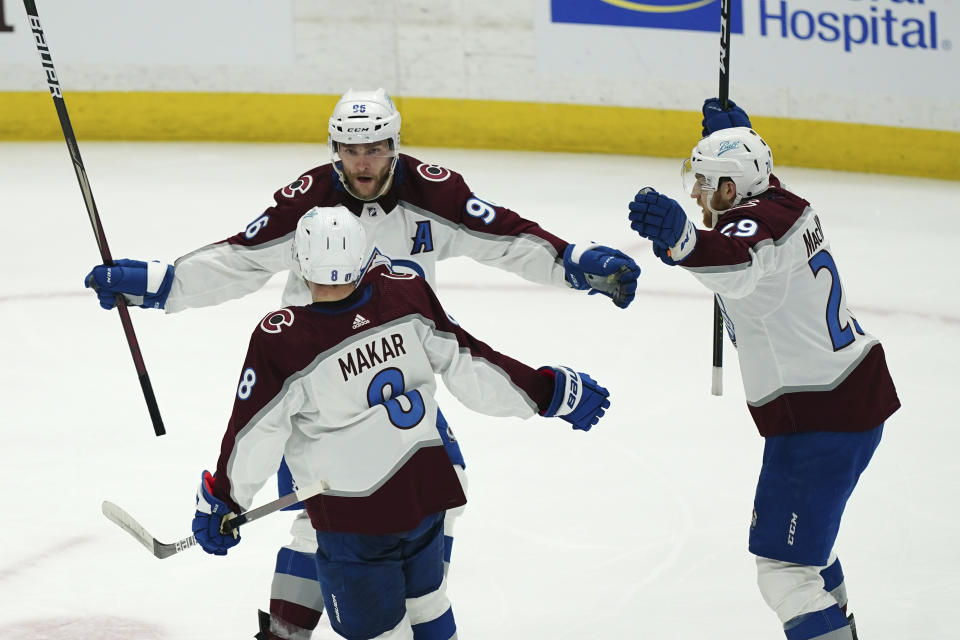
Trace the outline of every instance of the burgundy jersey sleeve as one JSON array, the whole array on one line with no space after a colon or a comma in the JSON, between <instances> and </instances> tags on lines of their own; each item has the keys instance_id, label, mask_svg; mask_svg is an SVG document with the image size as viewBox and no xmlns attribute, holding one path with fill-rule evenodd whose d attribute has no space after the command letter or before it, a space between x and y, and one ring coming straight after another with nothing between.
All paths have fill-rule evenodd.
<instances>
[{"instance_id":1,"label":"burgundy jersey sleeve","mask_svg":"<svg viewBox=\"0 0 960 640\"><path fill-rule=\"evenodd\" d=\"M494 349L465 330L447 314L432 289L424 280L417 278L406 281L404 298L410 307L409 313L422 318L424 329L423 340L426 351L436 373L440 374L448 388L465 406L488 415L516 415L527 417L543 412L548 406L552 397L554 385L552 375L546 375L523 363Z\"/></svg>"},{"instance_id":2,"label":"burgundy jersey sleeve","mask_svg":"<svg viewBox=\"0 0 960 640\"><path fill-rule=\"evenodd\" d=\"M772 178L773 185L764 193L724 212L713 230L698 230L695 248L681 264L692 272L711 289L723 295L739 297L749 294L760 280L782 268L785 257L780 250L781 245L796 226L809 205L807 201L779 187L779 182Z\"/></svg>"},{"instance_id":3,"label":"burgundy jersey sleeve","mask_svg":"<svg viewBox=\"0 0 960 640\"><path fill-rule=\"evenodd\" d=\"M771 175L771 187L758 197L750 199L723 213L714 230L698 230L696 247L682 265L686 267L725 266L741 265L751 261L751 250L762 242L776 242L789 232L809 205L807 201L781 188L777 179Z\"/></svg>"},{"instance_id":4,"label":"burgundy jersey sleeve","mask_svg":"<svg viewBox=\"0 0 960 640\"><path fill-rule=\"evenodd\" d=\"M334 187L332 166L324 164L305 173L291 183L276 191L273 204L253 220L240 232L224 240L203 247L181 257L175 263L174 280L165 310L171 313L190 308L216 305L227 300L238 298L258 290L276 273L295 267L290 249L297 222L306 211L315 206L334 206L338 201L338 193Z\"/></svg>"},{"instance_id":5,"label":"burgundy jersey sleeve","mask_svg":"<svg viewBox=\"0 0 960 640\"><path fill-rule=\"evenodd\" d=\"M461 255L509 271L534 282L564 286L562 256L569 243L508 208L497 204L474 193L461 175L444 167L422 163L408 156L402 156L404 179L398 191L399 204L412 214L432 220L439 260Z\"/></svg>"},{"instance_id":6,"label":"burgundy jersey sleeve","mask_svg":"<svg viewBox=\"0 0 960 640\"><path fill-rule=\"evenodd\" d=\"M316 206L334 206L339 203L338 195L334 186L334 175L331 165L327 164L310 170L291 183L277 190L274 195L274 204L270 206L241 232L225 240L225 242L246 247L254 247L274 243L294 232L298 221L306 211Z\"/></svg>"},{"instance_id":7,"label":"burgundy jersey sleeve","mask_svg":"<svg viewBox=\"0 0 960 640\"><path fill-rule=\"evenodd\" d=\"M268 479L277 472L291 428L290 417L296 414L302 401L300 388L287 384L293 374L308 364L310 351L298 347L299 340L290 309L281 309L266 315L252 334L238 382L231 415L222 440L213 493L235 510L248 509L254 496Z\"/></svg>"},{"instance_id":8,"label":"burgundy jersey sleeve","mask_svg":"<svg viewBox=\"0 0 960 640\"><path fill-rule=\"evenodd\" d=\"M474 193L461 174L439 166L426 164L408 156L402 156L406 164L404 168L407 179L401 192L402 199L439 215L456 225L477 233L517 237L526 235L541 239L553 247L556 253L562 254L569 243L541 228L539 224L525 219L510 209L483 198Z\"/></svg>"}]
</instances>

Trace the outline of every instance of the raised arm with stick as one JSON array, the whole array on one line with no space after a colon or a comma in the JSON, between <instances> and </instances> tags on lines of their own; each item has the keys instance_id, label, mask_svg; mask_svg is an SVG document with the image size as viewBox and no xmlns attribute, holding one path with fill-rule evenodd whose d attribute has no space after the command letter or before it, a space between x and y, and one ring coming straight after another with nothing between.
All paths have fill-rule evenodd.
<instances>
[{"instance_id":1,"label":"raised arm with stick","mask_svg":"<svg viewBox=\"0 0 960 640\"><path fill-rule=\"evenodd\" d=\"M97 241L103 263L107 265L114 264L101 223L74 132L69 117L58 78L34 0L24 0L24 5L61 126L80 186L91 224ZM116 304L153 425L156 436L165 435L165 430L156 400L143 359L124 298L117 295Z\"/></svg>"},{"instance_id":2,"label":"raised arm with stick","mask_svg":"<svg viewBox=\"0 0 960 640\"><path fill-rule=\"evenodd\" d=\"M723 110L727 109L729 105L730 28L732 0L721 0L721 38L718 99ZM723 342L724 324L718 299L714 295L714 309L712 330L713 348L711 394L718 396L723 395Z\"/></svg>"}]
</instances>

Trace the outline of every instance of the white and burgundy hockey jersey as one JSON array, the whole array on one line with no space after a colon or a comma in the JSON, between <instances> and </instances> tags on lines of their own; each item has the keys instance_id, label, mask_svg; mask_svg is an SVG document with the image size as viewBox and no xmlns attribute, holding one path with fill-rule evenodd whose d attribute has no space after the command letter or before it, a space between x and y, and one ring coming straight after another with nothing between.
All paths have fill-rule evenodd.
<instances>
[{"instance_id":1,"label":"white and burgundy hockey jersey","mask_svg":"<svg viewBox=\"0 0 960 640\"><path fill-rule=\"evenodd\" d=\"M327 207L343 204L360 218L370 244L392 259L396 270L418 273L434 287L437 261L456 256L467 256L485 264L505 269L535 283L565 286L562 254L569 244L508 209L493 204L474 195L459 173L400 154L391 190L375 202L362 202L345 193L331 164L314 168L274 194L275 204L248 225L244 231L228 239L201 248L176 260L174 280L165 308L170 313L190 308L214 305L249 294L261 288L275 272L291 271L281 302L286 306L310 304L310 294L298 274L290 248L298 219L313 206Z\"/></svg>"},{"instance_id":2,"label":"white and burgundy hockey jersey","mask_svg":"<svg viewBox=\"0 0 960 640\"><path fill-rule=\"evenodd\" d=\"M698 230L694 251L681 263L718 296L729 336L737 348L747 403L762 436L811 431L865 431L881 425L900 405L879 340L864 329L850 309L830 244L819 216L807 201L784 189L773 176L768 190L723 213L713 231Z\"/></svg>"},{"instance_id":3,"label":"white and burgundy hockey jersey","mask_svg":"<svg viewBox=\"0 0 960 640\"><path fill-rule=\"evenodd\" d=\"M397 274L382 265L371 267L355 292L344 301L283 308L266 315L253 333L239 382L233 410L223 441L213 491L237 512L249 508L254 496L285 458L299 487L326 481L330 490L305 502L313 525L317 530L375 534L412 530L425 516L465 504L465 497L437 431L436 373L465 406L487 415L529 417L547 409L555 386L551 373L540 373L475 339L448 318L426 280L407 274Z\"/></svg>"}]
</instances>

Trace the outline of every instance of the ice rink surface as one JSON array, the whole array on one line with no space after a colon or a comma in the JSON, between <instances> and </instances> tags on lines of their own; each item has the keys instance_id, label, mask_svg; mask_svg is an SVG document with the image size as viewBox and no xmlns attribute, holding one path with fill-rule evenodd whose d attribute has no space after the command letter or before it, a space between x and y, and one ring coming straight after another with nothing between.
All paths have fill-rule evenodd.
<instances>
[{"instance_id":1,"label":"ice rink surface","mask_svg":"<svg viewBox=\"0 0 960 640\"><path fill-rule=\"evenodd\" d=\"M711 295L681 269L664 267L626 223L626 204L641 186L651 185L679 199L679 159L407 148L412 156L462 172L477 195L511 208L571 242L594 241L624 249L644 267L635 303L624 312L602 297L541 287L461 258L439 265L439 294L447 309L474 335L532 365L565 364L590 373L611 390L612 408L592 432L573 432L562 421L491 419L462 408L445 391L440 403L463 446L470 480L468 508L457 526L450 590L461 639L631 638L735 640L784 637L755 587L755 564L745 547L762 442L746 410L734 349L725 348L725 396L710 396ZM101 310L81 279L100 259L66 147L61 143L0 144L0 203L6 240L0 255L0 384L3 438L0 461L0 640L205 640L253 637L257 607L266 608L275 552L288 538L291 514L279 514L243 528L243 542L224 559L194 549L160 562L100 514L101 500L115 500L165 542L188 536L199 472L215 464L249 336L261 317L279 306L281 278L246 299L173 315L139 309L130 312L169 434L155 438L117 314ZM780 167L774 172L818 209L857 320L882 339L903 406L888 422L883 441L849 505L837 544L863 640L960 639L960 523L957 473L960 425L953 399L960 381L960 300L951 253L957 249L960 183ZM83 143L81 148L113 257L168 260L238 232L272 202L272 193L328 158L321 145ZM314 638L335 638L324 618ZM255 504L277 497L269 483Z\"/></svg>"}]
</instances>

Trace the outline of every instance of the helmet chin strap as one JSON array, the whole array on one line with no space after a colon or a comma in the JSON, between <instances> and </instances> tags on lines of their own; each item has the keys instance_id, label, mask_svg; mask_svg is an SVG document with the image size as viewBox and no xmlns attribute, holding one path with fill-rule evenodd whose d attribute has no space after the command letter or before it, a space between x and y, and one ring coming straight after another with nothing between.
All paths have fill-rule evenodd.
<instances>
[{"instance_id":1,"label":"helmet chin strap","mask_svg":"<svg viewBox=\"0 0 960 640\"><path fill-rule=\"evenodd\" d=\"M725 210L719 211L714 209L708 200L706 204L706 209L710 212L711 216L711 222L710 227L711 229L715 228L719 217Z\"/></svg>"},{"instance_id":2,"label":"helmet chin strap","mask_svg":"<svg viewBox=\"0 0 960 640\"><path fill-rule=\"evenodd\" d=\"M711 190L709 198L705 198L706 206L711 215L711 229L715 228L719 218L725 212L739 204L741 197L738 192L732 203L727 208L718 210L713 208L711 203L716 190Z\"/></svg>"}]
</instances>

